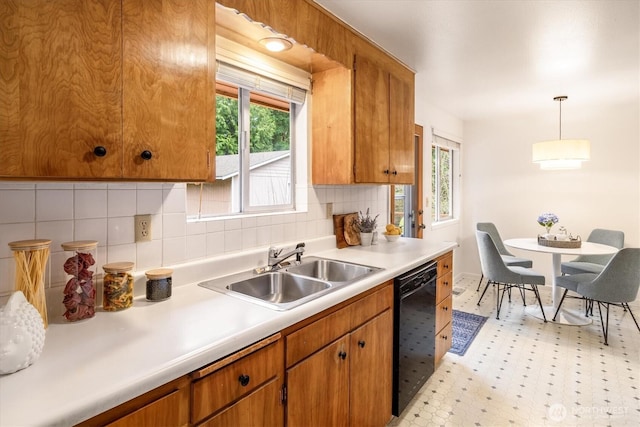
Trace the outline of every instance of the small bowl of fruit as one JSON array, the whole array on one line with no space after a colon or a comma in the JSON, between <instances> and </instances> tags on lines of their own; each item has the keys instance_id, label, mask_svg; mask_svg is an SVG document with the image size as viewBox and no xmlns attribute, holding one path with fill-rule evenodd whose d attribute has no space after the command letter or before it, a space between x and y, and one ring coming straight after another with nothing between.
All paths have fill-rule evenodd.
<instances>
[{"instance_id":1,"label":"small bowl of fruit","mask_svg":"<svg viewBox=\"0 0 640 427\"><path fill-rule=\"evenodd\" d=\"M388 242L394 242L398 240L401 235L401 229L393 224L387 224L385 228L386 228L386 230L383 234L385 238Z\"/></svg>"}]
</instances>

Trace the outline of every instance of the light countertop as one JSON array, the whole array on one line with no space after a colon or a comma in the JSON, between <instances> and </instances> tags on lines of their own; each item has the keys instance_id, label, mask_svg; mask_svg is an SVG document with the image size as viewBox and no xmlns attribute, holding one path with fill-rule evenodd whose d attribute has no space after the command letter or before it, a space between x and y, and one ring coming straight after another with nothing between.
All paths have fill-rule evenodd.
<instances>
[{"instance_id":1,"label":"light countertop","mask_svg":"<svg viewBox=\"0 0 640 427\"><path fill-rule=\"evenodd\" d=\"M317 252L306 251L305 255L314 255L385 268L379 272L357 283L340 289L288 311L277 311L198 286L198 282L214 277L204 261L183 268L184 274L174 274L172 297L162 302L149 302L137 296L132 307L120 312L97 312L94 318L74 323L51 322L47 330L43 353L35 363L26 369L0 377L0 426L72 425L98 414L223 357L377 285L456 247L454 242L429 242L422 240L402 238L391 244L382 239L377 245L367 247L357 246L338 250L316 245ZM250 262L255 263L255 254Z\"/></svg>"}]
</instances>

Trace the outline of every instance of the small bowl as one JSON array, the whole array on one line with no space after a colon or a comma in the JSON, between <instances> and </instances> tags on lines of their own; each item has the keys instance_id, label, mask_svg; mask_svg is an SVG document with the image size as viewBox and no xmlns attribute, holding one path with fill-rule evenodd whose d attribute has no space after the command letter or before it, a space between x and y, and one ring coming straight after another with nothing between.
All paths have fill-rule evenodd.
<instances>
[{"instance_id":1,"label":"small bowl","mask_svg":"<svg viewBox=\"0 0 640 427\"><path fill-rule=\"evenodd\" d=\"M388 242L394 242L398 240L400 236L401 235L394 235L383 233L383 234L385 238Z\"/></svg>"}]
</instances>

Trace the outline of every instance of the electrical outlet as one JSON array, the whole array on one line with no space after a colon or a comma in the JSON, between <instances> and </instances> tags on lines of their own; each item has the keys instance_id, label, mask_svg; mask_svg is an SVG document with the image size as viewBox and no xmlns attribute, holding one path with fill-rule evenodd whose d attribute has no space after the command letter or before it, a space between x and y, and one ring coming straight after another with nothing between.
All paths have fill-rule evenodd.
<instances>
[{"instance_id":1,"label":"electrical outlet","mask_svg":"<svg viewBox=\"0 0 640 427\"><path fill-rule=\"evenodd\" d=\"M147 214L148 215L135 215L135 242L152 241L151 226L151 215Z\"/></svg>"}]
</instances>

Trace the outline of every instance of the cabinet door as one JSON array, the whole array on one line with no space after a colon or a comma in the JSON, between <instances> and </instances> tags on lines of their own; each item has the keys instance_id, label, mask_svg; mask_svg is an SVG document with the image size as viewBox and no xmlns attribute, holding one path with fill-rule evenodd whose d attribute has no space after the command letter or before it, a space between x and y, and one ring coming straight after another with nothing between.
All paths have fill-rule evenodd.
<instances>
[{"instance_id":1,"label":"cabinet door","mask_svg":"<svg viewBox=\"0 0 640 427\"><path fill-rule=\"evenodd\" d=\"M392 363L393 331L391 310L387 310L351 333L350 382L350 426L385 426L391 418L392 382Z\"/></svg>"},{"instance_id":2,"label":"cabinet door","mask_svg":"<svg viewBox=\"0 0 640 427\"><path fill-rule=\"evenodd\" d=\"M177 0L123 0L123 64L124 170L124 178L204 181L213 179L213 160L215 146L215 2L204 0L185 1Z\"/></svg>"},{"instance_id":3,"label":"cabinet door","mask_svg":"<svg viewBox=\"0 0 640 427\"><path fill-rule=\"evenodd\" d=\"M134 427L168 425L179 426L188 426L188 405L189 391L187 387L176 391L145 406L132 413L121 418L111 423L107 424L108 427Z\"/></svg>"},{"instance_id":4,"label":"cabinet door","mask_svg":"<svg viewBox=\"0 0 640 427\"><path fill-rule=\"evenodd\" d=\"M0 176L27 178L107 178L120 176L122 159L121 78L121 6L118 0L37 0L33 1L3 1L0 7L0 114ZM104 147L104 156L95 156L95 147Z\"/></svg>"},{"instance_id":5,"label":"cabinet door","mask_svg":"<svg viewBox=\"0 0 640 427\"><path fill-rule=\"evenodd\" d=\"M355 64L355 109L355 181L359 183L388 183L390 170L389 163L389 73L362 56L357 56Z\"/></svg>"},{"instance_id":6,"label":"cabinet door","mask_svg":"<svg viewBox=\"0 0 640 427\"><path fill-rule=\"evenodd\" d=\"M442 358L448 351L451 347L452 343L452 323L450 322L440 331L436 334L435 341L435 349L434 364L437 366Z\"/></svg>"},{"instance_id":7,"label":"cabinet door","mask_svg":"<svg viewBox=\"0 0 640 427\"><path fill-rule=\"evenodd\" d=\"M349 426L349 359L351 355L349 349L349 337L345 336L324 348L293 367L287 370L287 427L304 426Z\"/></svg>"},{"instance_id":8,"label":"cabinet door","mask_svg":"<svg viewBox=\"0 0 640 427\"><path fill-rule=\"evenodd\" d=\"M414 111L414 91L413 82L404 81L391 74L390 77L390 119L389 156L390 174L389 179L392 184L414 184L415 176Z\"/></svg>"},{"instance_id":9,"label":"cabinet door","mask_svg":"<svg viewBox=\"0 0 640 427\"><path fill-rule=\"evenodd\" d=\"M280 399L280 389L282 385L280 379L276 378L246 397L217 415L199 425L203 427L235 427L239 426L280 427L284 425L283 408Z\"/></svg>"}]
</instances>

